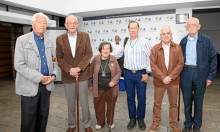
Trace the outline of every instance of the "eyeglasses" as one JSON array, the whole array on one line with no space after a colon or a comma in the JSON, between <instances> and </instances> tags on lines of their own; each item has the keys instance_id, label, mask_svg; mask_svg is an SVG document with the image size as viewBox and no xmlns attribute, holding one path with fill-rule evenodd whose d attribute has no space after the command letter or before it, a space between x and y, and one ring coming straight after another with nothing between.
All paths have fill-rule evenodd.
<instances>
[{"instance_id":1,"label":"eyeglasses","mask_svg":"<svg viewBox=\"0 0 220 132\"><path fill-rule=\"evenodd\" d=\"M66 24L71 25L77 25L79 23L75 22L69 22Z\"/></svg>"},{"instance_id":2,"label":"eyeglasses","mask_svg":"<svg viewBox=\"0 0 220 132\"><path fill-rule=\"evenodd\" d=\"M190 26L195 27L198 25L196 24L188 24L187 27L192 27Z\"/></svg>"}]
</instances>

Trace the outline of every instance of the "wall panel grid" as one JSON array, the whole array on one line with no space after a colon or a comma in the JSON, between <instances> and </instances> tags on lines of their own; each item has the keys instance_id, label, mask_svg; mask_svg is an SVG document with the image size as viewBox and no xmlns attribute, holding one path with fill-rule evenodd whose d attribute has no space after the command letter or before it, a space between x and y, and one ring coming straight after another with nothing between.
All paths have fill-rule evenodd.
<instances>
[{"instance_id":1,"label":"wall panel grid","mask_svg":"<svg viewBox=\"0 0 220 132\"><path fill-rule=\"evenodd\" d=\"M161 41L160 34L161 28L165 26L170 26L173 34L172 40L175 42L177 41L176 31L175 27L176 23L176 18L175 14L164 14L162 15L156 15L144 16L121 18L107 19L103 19L88 21L83 21L82 25L81 26L81 30L88 33L90 37L93 50L93 54L96 55L100 52L98 52L98 47L101 42L106 41L113 43L114 41L114 36L119 35L121 39L120 42L122 44L125 37L129 37L128 24L131 20L136 21L140 24L139 36L144 38L148 41L152 48L155 44L157 44Z\"/></svg>"}]
</instances>

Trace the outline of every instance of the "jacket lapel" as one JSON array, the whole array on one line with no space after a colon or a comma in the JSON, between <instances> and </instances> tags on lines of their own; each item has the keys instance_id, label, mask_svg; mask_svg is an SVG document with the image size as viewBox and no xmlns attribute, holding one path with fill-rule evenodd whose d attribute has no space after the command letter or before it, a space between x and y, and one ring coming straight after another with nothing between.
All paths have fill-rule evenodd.
<instances>
[{"instance_id":1,"label":"jacket lapel","mask_svg":"<svg viewBox=\"0 0 220 132\"><path fill-rule=\"evenodd\" d=\"M39 51L37 45L35 41L33 32L32 31L29 39L29 42L31 46L35 51L39 56Z\"/></svg>"},{"instance_id":2,"label":"jacket lapel","mask_svg":"<svg viewBox=\"0 0 220 132\"><path fill-rule=\"evenodd\" d=\"M67 51L68 49L68 51L71 55L72 57L72 53L70 45L68 38L67 33L63 36L63 41L66 48Z\"/></svg>"},{"instance_id":3,"label":"jacket lapel","mask_svg":"<svg viewBox=\"0 0 220 132\"><path fill-rule=\"evenodd\" d=\"M47 61L49 72L50 74L52 71L52 69L50 69L52 66L52 62L51 64L52 60L52 57L56 57L53 55L52 51L53 52L52 50L55 50L53 49L49 50L49 48L53 48L52 43L51 44L49 40L48 40L46 35L44 35L44 39L45 49L45 53ZM50 53L51 50L52 52Z\"/></svg>"},{"instance_id":4,"label":"jacket lapel","mask_svg":"<svg viewBox=\"0 0 220 132\"><path fill-rule=\"evenodd\" d=\"M77 36L76 47L75 53L76 53L81 41L82 37L82 36L80 32L77 32Z\"/></svg>"},{"instance_id":5,"label":"jacket lapel","mask_svg":"<svg viewBox=\"0 0 220 132\"><path fill-rule=\"evenodd\" d=\"M160 58L162 62L162 65L163 69L167 70L165 63L164 52L164 50L162 44L162 40L159 45L159 49L157 50L162 50L161 54L161 58Z\"/></svg>"},{"instance_id":6,"label":"jacket lapel","mask_svg":"<svg viewBox=\"0 0 220 132\"><path fill-rule=\"evenodd\" d=\"M168 70L168 74L169 73L171 65L172 65L172 59L173 61L172 57L173 59L173 53L172 55L173 51L172 52L173 48L174 46L175 48L175 44L171 41L170 45L169 58Z\"/></svg>"}]
</instances>

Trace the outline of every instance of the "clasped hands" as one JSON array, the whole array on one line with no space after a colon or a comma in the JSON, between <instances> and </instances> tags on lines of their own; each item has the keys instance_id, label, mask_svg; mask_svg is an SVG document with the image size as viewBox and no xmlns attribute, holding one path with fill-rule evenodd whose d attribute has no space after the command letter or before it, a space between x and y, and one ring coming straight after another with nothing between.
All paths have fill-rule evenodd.
<instances>
[{"instance_id":1,"label":"clasped hands","mask_svg":"<svg viewBox=\"0 0 220 132\"><path fill-rule=\"evenodd\" d=\"M170 76L166 76L163 80L164 85L165 84L169 84L172 80Z\"/></svg>"},{"instance_id":2,"label":"clasped hands","mask_svg":"<svg viewBox=\"0 0 220 132\"><path fill-rule=\"evenodd\" d=\"M54 81L55 79L55 77L53 76L43 76L41 80L41 82L43 85L47 85Z\"/></svg>"}]
</instances>

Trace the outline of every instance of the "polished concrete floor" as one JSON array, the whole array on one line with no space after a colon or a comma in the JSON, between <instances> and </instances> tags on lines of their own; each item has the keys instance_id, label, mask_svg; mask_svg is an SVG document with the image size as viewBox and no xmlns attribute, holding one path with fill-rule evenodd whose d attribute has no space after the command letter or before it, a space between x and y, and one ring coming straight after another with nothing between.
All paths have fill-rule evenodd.
<instances>
[{"instance_id":1,"label":"polished concrete floor","mask_svg":"<svg viewBox=\"0 0 220 132\"><path fill-rule=\"evenodd\" d=\"M0 132L19 132L21 116L20 115L21 110L20 109L20 96L16 95L15 93L14 80L5 78L0 80ZM203 119L203 125L201 129L202 132L220 132L220 75L218 74L213 83L206 91L204 100ZM56 84L56 89L52 92L50 100L51 104L50 105L50 109L49 118L47 126L47 132L65 132L68 127L67 122L67 106L64 88L63 84ZM121 132L130 131L137 132L141 131L137 126L132 130L128 130L126 126L129 121L127 104L126 97L126 91L120 91L118 97L116 107L114 120L115 128L111 132ZM154 89L153 91L152 77L147 86L146 115L145 120L147 127L147 129L143 131L147 131L152 122L152 116ZM170 132L169 121L169 105L166 93L163 100L162 109L162 122L157 132ZM94 131L101 132L109 132L107 125L103 128L99 130L95 130L96 121L95 116L92 94L89 92L89 104L92 117L92 127ZM184 121L183 104L182 97L181 95L180 112L180 117L179 126L182 130ZM80 131L84 131L81 122L80 127ZM80 115L80 122L81 120L81 114ZM79 112L81 113L81 108Z\"/></svg>"}]
</instances>

